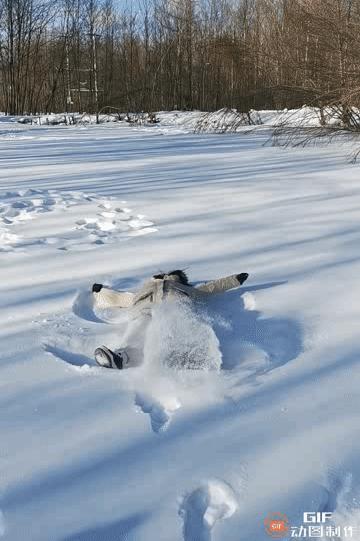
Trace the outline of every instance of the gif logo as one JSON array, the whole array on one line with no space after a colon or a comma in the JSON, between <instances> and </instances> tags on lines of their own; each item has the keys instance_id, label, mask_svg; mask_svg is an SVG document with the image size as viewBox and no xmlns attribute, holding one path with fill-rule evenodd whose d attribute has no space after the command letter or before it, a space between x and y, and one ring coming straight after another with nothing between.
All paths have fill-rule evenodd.
<instances>
[{"instance_id":1,"label":"gif logo","mask_svg":"<svg viewBox=\"0 0 360 541\"><path fill-rule=\"evenodd\" d=\"M294 527L290 526L289 521L286 515L281 513L272 513L267 516L264 522L266 532L270 537L279 539L280 538L287 537L290 532L292 534L301 528L302 536L304 536L303 533L311 530L317 530L323 526L315 526L319 524L322 525L332 518L332 512L303 512L303 523L311 526L306 526ZM295 537L299 537L297 534Z\"/></svg>"},{"instance_id":2,"label":"gif logo","mask_svg":"<svg viewBox=\"0 0 360 541\"><path fill-rule=\"evenodd\" d=\"M289 530L289 522L287 516L281 513L270 513L266 518L264 522L266 532L270 536L274 538L278 538L285 537Z\"/></svg>"},{"instance_id":3,"label":"gif logo","mask_svg":"<svg viewBox=\"0 0 360 541\"><path fill-rule=\"evenodd\" d=\"M318 523L322 524L324 523L332 517L332 513L330 512L304 512L303 518L303 522L305 523L318 524Z\"/></svg>"}]
</instances>

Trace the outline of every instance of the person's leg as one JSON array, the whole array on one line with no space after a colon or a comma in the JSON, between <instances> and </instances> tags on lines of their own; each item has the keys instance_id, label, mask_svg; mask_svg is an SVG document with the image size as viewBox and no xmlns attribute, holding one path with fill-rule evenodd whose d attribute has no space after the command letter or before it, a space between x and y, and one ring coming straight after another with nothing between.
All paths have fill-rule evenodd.
<instances>
[{"instance_id":1,"label":"person's leg","mask_svg":"<svg viewBox=\"0 0 360 541\"><path fill-rule=\"evenodd\" d=\"M144 359L144 347L146 331L151 320L151 312L146 312L144 313L136 314L130 321L126 332L123 339L124 346L128 356L128 361L127 366L137 366L141 365Z\"/></svg>"}]
</instances>

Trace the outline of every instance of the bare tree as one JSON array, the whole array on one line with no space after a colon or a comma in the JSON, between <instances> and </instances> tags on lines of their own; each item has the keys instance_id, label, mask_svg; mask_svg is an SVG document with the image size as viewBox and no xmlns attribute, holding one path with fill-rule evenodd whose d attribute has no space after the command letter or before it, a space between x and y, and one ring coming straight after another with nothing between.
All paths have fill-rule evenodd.
<instances>
[{"instance_id":1,"label":"bare tree","mask_svg":"<svg viewBox=\"0 0 360 541\"><path fill-rule=\"evenodd\" d=\"M180 108L195 108L212 111L222 108L237 108L241 114L253 108L290 108L310 104L319 108L321 124L329 124L329 110L333 111L334 118L347 129L358 129L357 110L359 106L360 0L141 0L137 5L129 1L124 8L112 0L0 0L0 108L11 114L41 111L78 111L97 112L106 106L125 111L135 111Z\"/></svg>"}]
</instances>

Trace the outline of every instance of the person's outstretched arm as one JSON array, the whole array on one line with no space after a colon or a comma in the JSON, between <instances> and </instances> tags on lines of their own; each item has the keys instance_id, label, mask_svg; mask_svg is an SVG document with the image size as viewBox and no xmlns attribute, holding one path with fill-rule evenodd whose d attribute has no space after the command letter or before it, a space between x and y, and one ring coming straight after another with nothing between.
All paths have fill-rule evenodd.
<instances>
[{"instance_id":1,"label":"person's outstretched arm","mask_svg":"<svg viewBox=\"0 0 360 541\"><path fill-rule=\"evenodd\" d=\"M222 278L212 281L206 283L196 287L197 290L205 293L214 294L224 292L230 289L237 288L245 282L248 277L248 273L242 273L240 274L236 274Z\"/></svg>"},{"instance_id":2,"label":"person's outstretched arm","mask_svg":"<svg viewBox=\"0 0 360 541\"><path fill-rule=\"evenodd\" d=\"M127 308L133 305L134 294L130 292L112 290L112 289L102 285L103 284L95 284L92 286L92 290L96 305L100 308L111 308L109 307Z\"/></svg>"}]
</instances>

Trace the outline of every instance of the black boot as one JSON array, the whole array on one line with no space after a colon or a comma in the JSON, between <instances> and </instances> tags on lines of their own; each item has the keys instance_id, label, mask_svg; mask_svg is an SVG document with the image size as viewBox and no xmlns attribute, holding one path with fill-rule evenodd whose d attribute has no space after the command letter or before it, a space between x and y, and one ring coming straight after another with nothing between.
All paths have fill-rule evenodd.
<instances>
[{"instance_id":1,"label":"black boot","mask_svg":"<svg viewBox=\"0 0 360 541\"><path fill-rule=\"evenodd\" d=\"M248 273L240 273L242 274L238 274L236 277L240 284L241 285L246 281L249 275Z\"/></svg>"},{"instance_id":2,"label":"black boot","mask_svg":"<svg viewBox=\"0 0 360 541\"><path fill-rule=\"evenodd\" d=\"M125 351L120 351L114 352L105 346L101 346L95 350L94 356L97 364L102 367L106 368L119 369L123 369L127 361L127 356Z\"/></svg>"}]
</instances>

